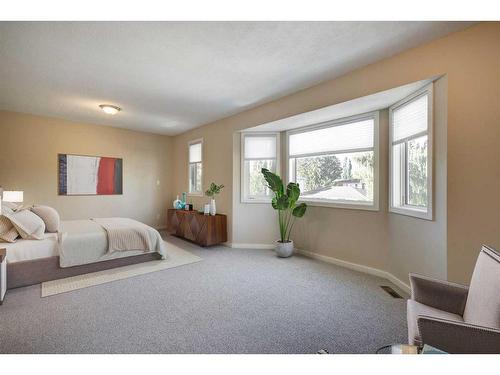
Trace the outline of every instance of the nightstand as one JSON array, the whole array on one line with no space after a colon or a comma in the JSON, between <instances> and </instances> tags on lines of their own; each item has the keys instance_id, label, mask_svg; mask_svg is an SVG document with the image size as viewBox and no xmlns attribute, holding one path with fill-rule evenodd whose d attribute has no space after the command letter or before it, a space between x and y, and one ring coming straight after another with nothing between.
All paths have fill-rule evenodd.
<instances>
[{"instance_id":1,"label":"nightstand","mask_svg":"<svg viewBox=\"0 0 500 375\"><path fill-rule=\"evenodd\" d=\"M7 271L6 262L7 264L6 257L6 249L0 249L0 304L2 304L4 299L7 287Z\"/></svg>"}]
</instances>

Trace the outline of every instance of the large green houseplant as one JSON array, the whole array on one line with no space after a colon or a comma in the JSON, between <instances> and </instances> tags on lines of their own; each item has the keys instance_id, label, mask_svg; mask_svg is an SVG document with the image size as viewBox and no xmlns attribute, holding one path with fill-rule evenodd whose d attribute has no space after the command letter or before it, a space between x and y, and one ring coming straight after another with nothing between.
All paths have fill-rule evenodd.
<instances>
[{"instance_id":1,"label":"large green houseplant","mask_svg":"<svg viewBox=\"0 0 500 375\"><path fill-rule=\"evenodd\" d=\"M299 184L291 182L285 188L281 177L265 168L262 168L262 173L269 189L275 193L271 203L273 208L278 211L278 220L281 240L277 241L276 250L277 255L281 257L288 257L292 255L294 246L290 238L291 232L296 219L303 217L308 206L304 203L296 204L300 196L300 189Z\"/></svg>"}]
</instances>

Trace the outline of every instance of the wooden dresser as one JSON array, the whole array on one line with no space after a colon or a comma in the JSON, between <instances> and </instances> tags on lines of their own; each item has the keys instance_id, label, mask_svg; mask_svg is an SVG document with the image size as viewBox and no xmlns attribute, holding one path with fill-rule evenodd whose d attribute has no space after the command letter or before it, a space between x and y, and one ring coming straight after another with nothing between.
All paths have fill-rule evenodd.
<instances>
[{"instance_id":1,"label":"wooden dresser","mask_svg":"<svg viewBox=\"0 0 500 375\"><path fill-rule=\"evenodd\" d=\"M209 246L222 243L227 241L227 216L219 214L214 216L201 214L197 211L187 211L183 210L169 209L167 215L167 233L189 240L203 246Z\"/></svg>"}]
</instances>

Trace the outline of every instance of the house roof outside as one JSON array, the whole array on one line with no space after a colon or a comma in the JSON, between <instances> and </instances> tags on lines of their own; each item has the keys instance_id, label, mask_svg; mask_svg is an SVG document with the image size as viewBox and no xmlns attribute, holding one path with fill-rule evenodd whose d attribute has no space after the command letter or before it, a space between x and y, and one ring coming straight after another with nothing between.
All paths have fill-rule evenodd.
<instances>
[{"instance_id":1,"label":"house roof outside","mask_svg":"<svg viewBox=\"0 0 500 375\"><path fill-rule=\"evenodd\" d=\"M305 198L320 199L330 199L352 201L371 201L367 196L363 194L357 189L353 187L349 186L334 186L321 190L317 190L309 192L305 192L302 194Z\"/></svg>"}]
</instances>

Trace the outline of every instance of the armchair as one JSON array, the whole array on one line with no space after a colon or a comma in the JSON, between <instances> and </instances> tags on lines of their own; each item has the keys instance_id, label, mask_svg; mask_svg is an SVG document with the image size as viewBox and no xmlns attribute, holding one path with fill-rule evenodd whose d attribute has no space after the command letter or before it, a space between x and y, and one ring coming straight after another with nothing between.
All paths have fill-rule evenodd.
<instances>
[{"instance_id":1,"label":"armchair","mask_svg":"<svg viewBox=\"0 0 500 375\"><path fill-rule=\"evenodd\" d=\"M410 274L411 297L407 303L408 335L409 343L413 345L421 345L425 343L450 353L500 353L500 254L493 249L483 246L477 260L471 281L470 287L431 278L415 274Z\"/></svg>"}]
</instances>

